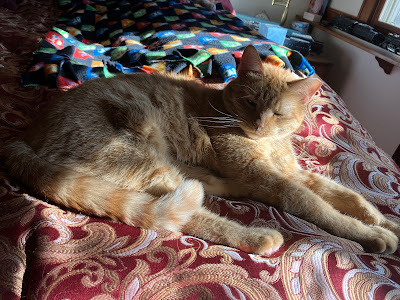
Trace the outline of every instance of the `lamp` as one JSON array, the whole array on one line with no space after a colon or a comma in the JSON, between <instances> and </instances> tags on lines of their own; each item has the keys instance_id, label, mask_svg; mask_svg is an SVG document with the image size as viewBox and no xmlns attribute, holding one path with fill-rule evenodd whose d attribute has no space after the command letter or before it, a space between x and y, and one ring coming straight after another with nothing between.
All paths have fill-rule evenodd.
<instances>
[{"instance_id":1,"label":"lamp","mask_svg":"<svg viewBox=\"0 0 400 300\"><path fill-rule=\"evenodd\" d=\"M283 6L285 7L283 12L282 15L280 23L280 24L282 27L285 22L287 17L288 9L290 2L290 0L272 0L272 5L276 5Z\"/></svg>"}]
</instances>

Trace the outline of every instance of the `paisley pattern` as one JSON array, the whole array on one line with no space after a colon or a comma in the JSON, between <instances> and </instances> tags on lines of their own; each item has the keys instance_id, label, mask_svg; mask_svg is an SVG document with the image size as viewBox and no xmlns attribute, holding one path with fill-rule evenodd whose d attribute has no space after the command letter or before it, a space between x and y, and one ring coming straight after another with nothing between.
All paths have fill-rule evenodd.
<instances>
[{"instance_id":1,"label":"paisley pattern","mask_svg":"<svg viewBox=\"0 0 400 300\"><path fill-rule=\"evenodd\" d=\"M365 253L357 243L330 235L314 225L276 209L253 201L242 199L224 199L213 196L207 196L206 204L210 209L244 224L271 227L280 230L285 238L285 245L270 257L251 255L232 248L217 245L176 232L144 230L111 221L64 210L36 198L15 182L1 168L0 175L0 292L3 299L267 299L400 299L400 254L398 250L392 255L378 255ZM400 222L400 171L387 154L377 147L369 134L347 109L340 97L325 84L315 97L308 103L306 120L293 139L298 157L303 167L330 177L362 194L392 220ZM51 0L23 0L17 14L0 7L0 17L2 21L0 52L0 141L4 142L28 126L43 103L50 100L56 92L43 87L21 88L19 79L39 41L51 27L57 18L58 12Z\"/></svg>"}]
</instances>

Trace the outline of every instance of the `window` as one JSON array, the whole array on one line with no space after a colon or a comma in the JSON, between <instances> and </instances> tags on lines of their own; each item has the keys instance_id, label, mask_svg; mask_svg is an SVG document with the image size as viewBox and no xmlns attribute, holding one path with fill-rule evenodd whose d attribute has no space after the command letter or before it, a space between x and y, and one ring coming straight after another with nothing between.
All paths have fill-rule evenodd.
<instances>
[{"instance_id":1,"label":"window","mask_svg":"<svg viewBox=\"0 0 400 300\"><path fill-rule=\"evenodd\" d=\"M378 19L379 22L382 22L398 28L400 28L400 1L392 0L388 0L384 5L381 13Z\"/></svg>"},{"instance_id":2,"label":"window","mask_svg":"<svg viewBox=\"0 0 400 300\"><path fill-rule=\"evenodd\" d=\"M364 1L359 13L358 18L359 21L370 25L374 27L379 31L386 33L390 32L400 34L400 0L364 0Z\"/></svg>"}]
</instances>

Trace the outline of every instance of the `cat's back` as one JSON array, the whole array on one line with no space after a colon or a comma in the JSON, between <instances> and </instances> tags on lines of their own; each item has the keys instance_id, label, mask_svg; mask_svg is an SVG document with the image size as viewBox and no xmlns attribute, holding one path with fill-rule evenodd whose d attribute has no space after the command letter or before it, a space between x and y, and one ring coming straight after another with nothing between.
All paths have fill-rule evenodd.
<instances>
[{"instance_id":1,"label":"cat's back","mask_svg":"<svg viewBox=\"0 0 400 300\"><path fill-rule=\"evenodd\" d=\"M52 112L58 112L64 115L70 113L76 116L82 112L89 111L100 115L111 106L117 108L127 111L131 109L140 110L142 109L147 110L155 109L162 110L168 110L170 105L174 111L177 105L185 104L185 102L190 101L190 94L196 90L207 89L200 84L184 77L171 74L156 74L136 73L134 74L123 74L117 75L111 78L101 78L88 81L77 87L66 92L60 94L54 103L50 103L49 107Z\"/></svg>"},{"instance_id":2,"label":"cat's back","mask_svg":"<svg viewBox=\"0 0 400 300\"><path fill-rule=\"evenodd\" d=\"M35 124L47 124L47 127L56 128L68 127L73 128L80 125L84 127L91 125L99 124L103 121L114 119L115 120L122 117L121 113L134 115L133 111L140 113L145 113L151 111L153 107L161 108L159 96L163 94L165 105L174 98L167 95L179 96L182 87L174 79L167 76L140 73L138 74L123 74L115 76L111 78L101 78L90 80L70 90L60 92L52 99L47 102L43 107Z\"/></svg>"},{"instance_id":3,"label":"cat's back","mask_svg":"<svg viewBox=\"0 0 400 300\"><path fill-rule=\"evenodd\" d=\"M87 105L96 104L102 101L107 101L128 102L134 99L141 98L144 96L150 96L158 90L163 90L168 91L169 88L175 88L179 86L176 81L172 77L159 74L152 74L138 73L136 74L120 74L110 78L99 78L90 80L70 90L61 93L58 98L60 103L58 105L62 103L74 104L79 105L79 103Z\"/></svg>"},{"instance_id":4,"label":"cat's back","mask_svg":"<svg viewBox=\"0 0 400 300\"><path fill-rule=\"evenodd\" d=\"M65 92L61 92L53 99L48 102L41 112L39 117L23 136L24 140L41 156L49 157L55 155L58 159L60 154L65 152L65 156L77 153L76 149L81 149L82 153L88 153L104 146L124 136L140 135L149 128L153 128L155 123L166 135L175 127L183 128L187 126L186 113L184 101L188 98L186 94L190 90L191 81L172 76L141 74L123 74L110 78L101 78L88 81L77 87ZM197 86L201 85L193 83Z\"/></svg>"}]
</instances>

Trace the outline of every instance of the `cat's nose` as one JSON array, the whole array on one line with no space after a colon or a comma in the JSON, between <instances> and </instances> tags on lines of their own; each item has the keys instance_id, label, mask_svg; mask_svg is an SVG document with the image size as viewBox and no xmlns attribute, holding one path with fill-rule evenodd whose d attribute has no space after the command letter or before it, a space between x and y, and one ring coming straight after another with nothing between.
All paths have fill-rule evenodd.
<instances>
[{"instance_id":1,"label":"cat's nose","mask_svg":"<svg viewBox=\"0 0 400 300\"><path fill-rule=\"evenodd\" d=\"M262 129L263 127L263 126L260 121L257 121L253 123L254 126L256 130Z\"/></svg>"}]
</instances>

